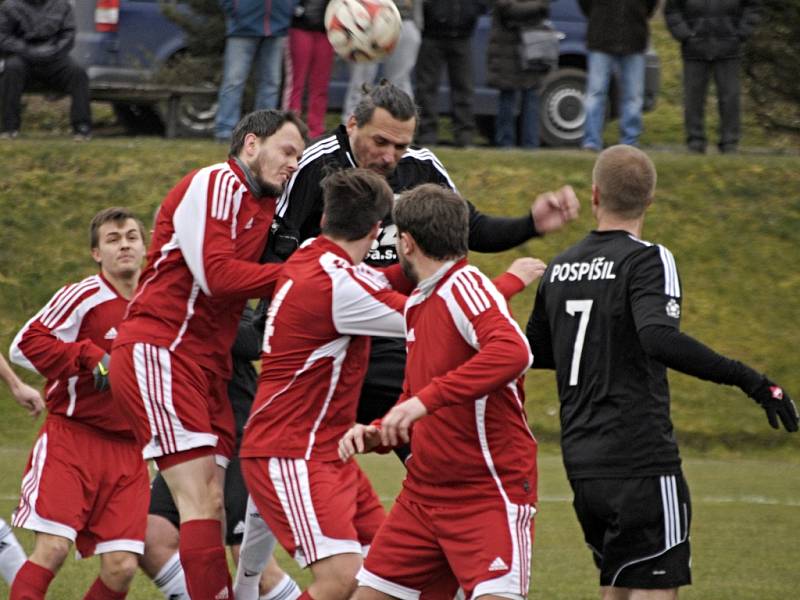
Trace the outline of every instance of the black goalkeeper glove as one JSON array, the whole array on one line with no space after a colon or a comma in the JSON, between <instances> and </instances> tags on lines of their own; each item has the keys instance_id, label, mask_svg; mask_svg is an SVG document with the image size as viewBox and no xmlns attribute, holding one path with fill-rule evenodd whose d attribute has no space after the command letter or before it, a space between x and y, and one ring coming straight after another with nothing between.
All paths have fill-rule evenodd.
<instances>
[{"instance_id":1,"label":"black goalkeeper glove","mask_svg":"<svg viewBox=\"0 0 800 600\"><path fill-rule=\"evenodd\" d=\"M788 432L794 432L798 431L798 421L800 420L797 409L793 401L785 391L779 386L765 377L764 376L761 383L750 395L754 400L764 408L770 425L775 429L779 429L778 418Z\"/></svg>"},{"instance_id":2,"label":"black goalkeeper glove","mask_svg":"<svg viewBox=\"0 0 800 600\"><path fill-rule=\"evenodd\" d=\"M92 371L94 378L94 385L96 390L103 391L110 389L108 378L110 357L108 354L104 354L103 358L99 361Z\"/></svg>"}]
</instances>

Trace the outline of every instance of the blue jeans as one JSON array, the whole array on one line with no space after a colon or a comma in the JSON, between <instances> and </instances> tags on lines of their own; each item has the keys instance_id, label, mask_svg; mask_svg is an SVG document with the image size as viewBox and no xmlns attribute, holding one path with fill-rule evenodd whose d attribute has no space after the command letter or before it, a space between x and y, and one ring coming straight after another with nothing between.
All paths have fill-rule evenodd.
<instances>
[{"instance_id":1,"label":"blue jeans","mask_svg":"<svg viewBox=\"0 0 800 600\"><path fill-rule=\"evenodd\" d=\"M251 67L255 60L256 90L254 109L276 108L278 104L281 75L286 36L272 36L268 37L227 37L224 56L223 76L219 91L217 112L215 124L215 138L228 140L240 118L243 92Z\"/></svg>"},{"instance_id":2,"label":"blue jeans","mask_svg":"<svg viewBox=\"0 0 800 600\"><path fill-rule=\"evenodd\" d=\"M642 130L642 115L645 73L645 54L614 55L598 52L589 52L587 92L585 102L586 120L582 146L598 150L603 147L603 129L606 110L606 102L611 75L616 70L618 74L618 83L620 87L621 108L620 129L620 144L637 145L639 136Z\"/></svg>"},{"instance_id":3,"label":"blue jeans","mask_svg":"<svg viewBox=\"0 0 800 600\"><path fill-rule=\"evenodd\" d=\"M516 126L515 111L518 98L521 91L522 101L520 112L520 136L519 145L525 148L535 148L539 146L539 96L536 88L500 90L498 101L494 142L497 147L510 147L515 145L516 135Z\"/></svg>"}]
</instances>

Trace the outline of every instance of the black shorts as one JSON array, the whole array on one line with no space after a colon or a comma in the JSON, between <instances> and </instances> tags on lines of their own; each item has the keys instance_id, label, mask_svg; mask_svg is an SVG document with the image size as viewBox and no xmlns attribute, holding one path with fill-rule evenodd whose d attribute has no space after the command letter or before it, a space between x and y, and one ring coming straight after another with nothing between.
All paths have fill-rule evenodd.
<instances>
[{"instance_id":1,"label":"black shorts","mask_svg":"<svg viewBox=\"0 0 800 600\"><path fill-rule=\"evenodd\" d=\"M584 533L585 541L593 553L595 562L600 570L600 585L642 589L668 589L691 584L689 531L691 519L691 507L688 487L682 474L622 479L579 479L570 481L574 494L573 506Z\"/></svg>"},{"instance_id":2,"label":"black shorts","mask_svg":"<svg viewBox=\"0 0 800 600\"><path fill-rule=\"evenodd\" d=\"M243 538L247 499L248 495L242 475L238 457L233 457L226 471L224 496L226 519L226 545L240 545ZM149 514L161 516L171 522L175 527L179 528L179 514L168 487L159 471L154 478L151 484L151 497L149 509Z\"/></svg>"}]
</instances>

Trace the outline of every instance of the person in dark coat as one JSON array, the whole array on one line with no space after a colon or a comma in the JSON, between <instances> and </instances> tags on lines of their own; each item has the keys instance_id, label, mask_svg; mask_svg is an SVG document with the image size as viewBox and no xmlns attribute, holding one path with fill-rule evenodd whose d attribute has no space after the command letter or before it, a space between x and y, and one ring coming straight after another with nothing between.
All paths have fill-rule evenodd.
<instances>
[{"instance_id":1,"label":"person in dark coat","mask_svg":"<svg viewBox=\"0 0 800 600\"><path fill-rule=\"evenodd\" d=\"M687 146L691 152L705 153L707 143L704 124L705 105L710 77L713 75L716 87L720 120L718 148L723 153L736 152L740 136L740 82L739 77L743 44L752 34L759 20L758 0L718 0L714 2L703 0L667 0L664 11L666 22L672 36L681 43L683 67L684 115Z\"/></svg>"},{"instance_id":2,"label":"person in dark coat","mask_svg":"<svg viewBox=\"0 0 800 600\"><path fill-rule=\"evenodd\" d=\"M487 84L500 90L496 120L494 144L499 147L515 146L516 134L515 111L519 97L521 97L519 145L525 148L535 148L539 146L538 124L539 116L539 87L545 71L521 70L518 48L521 30L539 25L549 15L549 0L495 0L493 8L487 55Z\"/></svg>"},{"instance_id":3,"label":"person in dark coat","mask_svg":"<svg viewBox=\"0 0 800 600\"><path fill-rule=\"evenodd\" d=\"M471 145L474 131L473 97L474 89L471 41L479 15L485 12L484 0L423 0L424 22L422 40L415 69L416 79L416 99L419 103L420 115L417 142L421 145L434 145L438 143L439 85L443 68L447 68L451 99L454 145L462 147Z\"/></svg>"},{"instance_id":4,"label":"person in dark coat","mask_svg":"<svg viewBox=\"0 0 800 600\"><path fill-rule=\"evenodd\" d=\"M609 84L613 71L617 71L621 98L620 143L636 146L642 129L642 114L644 97L645 55L649 39L649 21L655 10L659 0L579 0L580 9L588 17L587 37L588 63L586 99L585 104L586 118L582 148L597 152L603 147L603 133Z\"/></svg>"},{"instance_id":5,"label":"person in dark coat","mask_svg":"<svg viewBox=\"0 0 800 600\"><path fill-rule=\"evenodd\" d=\"M0 105L2 109L2 118L0 124L0 138L16 138L21 124L21 96L33 79L53 90L70 94L72 99L70 119L76 140L84 140L89 138L91 131L91 119L88 76L85 70L68 55L75 42L75 19L72 6L68 0L5 0L0 6Z\"/></svg>"}]
</instances>

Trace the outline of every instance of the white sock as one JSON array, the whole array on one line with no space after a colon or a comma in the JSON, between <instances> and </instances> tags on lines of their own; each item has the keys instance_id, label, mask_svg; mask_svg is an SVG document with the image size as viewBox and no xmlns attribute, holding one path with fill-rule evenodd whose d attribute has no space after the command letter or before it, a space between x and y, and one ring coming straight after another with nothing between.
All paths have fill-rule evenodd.
<instances>
[{"instance_id":1,"label":"white sock","mask_svg":"<svg viewBox=\"0 0 800 600\"><path fill-rule=\"evenodd\" d=\"M4 520L0 519L0 574L3 578L10 586L17 572L26 561L27 558L23 549L14 534L11 528Z\"/></svg>"},{"instance_id":2,"label":"white sock","mask_svg":"<svg viewBox=\"0 0 800 600\"><path fill-rule=\"evenodd\" d=\"M186 586L184 572L177 551L165 564L153 580L154 583L167 600L190 600Z\"/></svg>"},{"instance_id":3,"label":"white sock","mask_svg":"<svg viewBox=\"0 0 800 600\"><path fill-rule=\"evenodd\" d=\"M287 574L285 574L281 581L267 593L259 597L259 600L295 600L301 596L302 592L297 583Z\"/></svg>"},{"instance_id":4,"label":"white sock","mask_svg":"<svg viewBox=\"0 0 800 600\"><path fill-rule=\"evenodd\" d=\"M240 548L239 561L234 586L234 595L237 600L258 600L259 591L258 586L261 574L273 552L276 541L274 536L260 515L252 499L248 497L245 522L245 530Z\"/></svg>"}]
</instances>

